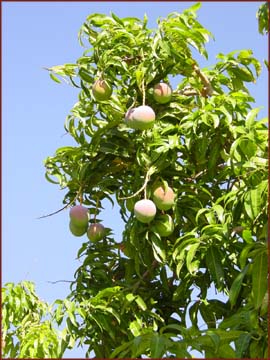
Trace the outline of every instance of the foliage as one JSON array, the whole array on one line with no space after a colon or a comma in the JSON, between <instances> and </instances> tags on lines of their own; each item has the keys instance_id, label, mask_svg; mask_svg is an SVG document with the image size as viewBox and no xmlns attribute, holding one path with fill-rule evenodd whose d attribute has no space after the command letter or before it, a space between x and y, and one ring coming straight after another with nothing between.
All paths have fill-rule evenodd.
<instances>
[{"instance_id":1,"label":"foliage","mask_svg":"<svg viewBox=\"0 0 270 360\"><path fill-rule=\"evenodd\" d=\"M205 44L212 35L198 22L196 13L201 4L195 4L181 14L175 12L158 21L157 30L147 29L147 16L142 20L133 17L121 19L114 15L90 14L78 34L81 44L86 40L86 50L75 64L67 64L50 68L50 76L59 83L62 78L80 89L79 98L66 119L65 128L78 145L58 148L55 155L47 158L45 162L47 179L67 190L62 203L67 207L79 202L90 210L90 224L102 219L102 200L107 199L118 204L125 227L122 242L118 244L113 237L113 229L107 229L107 236L100 242L92 243L86 238L77 255L83 262L76 272L70 295L54 303L51 321L59 326L65 323L65 341L60 342L52 327L48 330L55 339L54 353L59 357L62 349L77 342L88 346L87 357L94 353L96 357L116 358L145 356L153 358L166 357L191 358L191 350L197 350L208 358L267 357L267 248L266 244L267 212L267 134L266 119L257 120L259 109L250 105L254 101L245 84L255 82L261 71L261 66L248 49L217 55L217 62L211 68L201 70L192 53L196 51L207 59ZM176 204L166 212L174 221L174 232L166 237L160 237L154 220L148 224L139 223L132 210L136 201L146 197L151 199L153 187L160 182L172 188L176 195ZM143 131L130 129L124 118L128 109L145 103L154 109L156 118L153 128ZM161 81L178 83L168 104L157 104L153 97L153 86ZM92 84L98 79L105 79L114 90L109 100L97 101L92 95ZM223 299L209 297L209 290L212 286ZM38 320L42 326L43 312L37 307L30 311L40 314ZM195 287L199 292L197 300L192 296ZM14 334L21 340L19 327ZM16 352L22 344L11 348ZM165 212L158 210L157 217Z\"/></svg>"},{"instance_id":2,"label":"foliage","mask_svg":"<svg viewBox=\"0 0 270 360\"><path fill-rule=\"evenodd\" d=\"M52 326L51 318L51 310L48 304L39 299L35 292L34 285L32 282L25 281L16 285L12 283L7 283L2 289L2 304L3 308L2 315L2 347L3 353L6 357L15 358L55 358L62 357L64 350L66 347L64 333L57 332Z\"/></svg>"},{"instance_id":3,"label":"foliage","mask_svg":"<svg viewBox=\"0 0 270 360\"><path fill-rule=\"evenodd\" d=\"M269 33L269 3L267 2L263 3L265 4L260 5L256 15L258 20L258 30L260 34L265 34Z\"/></svg>"}]
</instances>

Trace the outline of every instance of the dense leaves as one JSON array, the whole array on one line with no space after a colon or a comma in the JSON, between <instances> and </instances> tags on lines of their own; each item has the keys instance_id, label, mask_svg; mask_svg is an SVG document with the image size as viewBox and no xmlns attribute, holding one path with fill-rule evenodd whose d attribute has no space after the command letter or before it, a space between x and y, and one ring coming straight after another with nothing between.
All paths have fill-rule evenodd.
<instances>
[{"instance_id":1,"label":"dense leaves","mask_svg":"<svg viewBox=\"0 0 270 360\"><path fill-rule=\"evenodd\" d=\"M265 4L260 5L260 6L256 14L258 19L258 29L261 34L265 34L269 33L269 3L267 2L263 3Z\"/></svg>"},{"instance_id":2,"label":"dense leaves","mask_svg":"<svg viewBox=\"0 0 270 360\"><path fill-rule=\"evenodd\" d=\"M66 118L65 129L78 145L59 148L56 153L45 161L47 179L66 190L63 202L67 207L79 202L90 209L90 223L102 220L102 201L106 198L118 203L125 227L122 242L118 244L113 237L113 229L108 229L103 241L92 243L86 239L77 253L82 265L77 269L68 299L55 301L52 320L59 326L65 324L65 337L61 347L70 346L77 341L88 346L87 356L114 358L145 356L155 358L169 356L190 359L192 350L197 350L207 358L266 357L267 271L266 223L267 219L267 119L257 120L259 109L251 107L253 100L245 84L255 82L261 71L261 64L254 58L251 50L234 51L228 54L218 54L216 64L203 71L192 55L195 50L207 59L205 44L212 35L197 21L196 13L201 4L197 4L181 13L173 13L164 19L158 19L158 29L148 30L146 17L142 20L133 17L121 19L114 15L91 14L81 28L79 39L86 49L76 63L49 68L52 79L58 82L63 77L80 90L78 101ZM177 196L174 206L166 212L157 210L157 219L148 224L138 222L133 213L134 202L144 198L152 198L153 190L158 183L171 187ZM151 106L155 112L156 119L152 128L144 131L131 129L125 119L126 111L143 104ZM153 86L161 81L177 83L170 102L165 104L156 103L153 96ZM92 85L98 79L105 79L113 89L112 97L104 101L97 101L92 92ZM165 212L174 221L174 231L167 236L161 236L157 229L158 220ZM51 328L55 352L58 348L57 337ZM214 288L219 296L209 298L209 290ZM48 325L39 318L43 330ZM27 337L36 338L29 329ZM194 288L198 293L194 299Z\"/></svg>"},{"instance_id":3,"label":"dense leaves","mask_svg":"<svg viewBox=\"0 0 270 360\"><path fill-rule=\"evenodd\" d=\"M62 357L64 351L67 346L65 335L54 329L51 322L52 317L51 312L52 310L47 303L38 298L35 292L34 283L25 281L16 285L12 283L7 283L2 289L2 304L3 308L2 315L2 349L5 357L16 358L53 358Z\"/></svg>"}]
</instances>

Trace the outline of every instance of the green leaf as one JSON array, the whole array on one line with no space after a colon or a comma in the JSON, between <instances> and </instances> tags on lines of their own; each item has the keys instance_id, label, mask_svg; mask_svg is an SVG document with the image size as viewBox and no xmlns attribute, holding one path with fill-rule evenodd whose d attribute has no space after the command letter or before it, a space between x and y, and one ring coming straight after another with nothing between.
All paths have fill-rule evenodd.
<instances>
[{"instance_id":1,"label":"green leaf","mask_svg":"<svg viewBox=\"0 0 270 360\"><path fill-rule=\"evenodd\" d=\"M164 244L164 242L154 234L151 234L151 239L153 252L155 259L159 262L165 262L166 260L166 254Z\"/></svg>"},{"instance_id":2,"label":"green leaf","mask_svg":"<svg viewBox=\"0 0 270 360\"><path fill-rule=\"evenodd\" d=\"M126 300L127 298L128 302L133 302L131 301L135 300L136 296L134 294L130 293L126 295Z\"/></svg>"},{"instance_id":3,"label":"green leaf","mask_svg":"<svg viewBox=\"0 0 270 360\"><path fill-rule=\"evenodd\" d=\"M250 138L242 136L239 140L239 148L241 152L245 157L249 159L253 157L256 153L258 148L255 142Z\"/></svg>"},{"instance_id":4,"label":"green leaf","mask_svg":"<svg viewBox=\"0 0 270 360\"><path fill-rule=\"evenodd\" d=\"M188 332L186 327L178 324L173 324L175 323L171 324L165 326L160 329L160 332L161 334L166 333L167 330L175 330L176 333L180 333L184 335L182 336L187 336L187 332Z\"/></svg>"},{"instance_id":5,"label":"green leaf","mask_svg":"<svg viewBox=\"0 0 270 360\"><path fill-rule=\"evenodd\" d=\"M133 342L134 341L130 341L125 343L119 346L110 354L109 358L113 358L113 359L118 357L119 354L122 359L122 356L120 354L125 350L126 350L131 347L131 346Z\"/></svg>"},{"instance_id":6,"label":"green leaf","mask_svg":"<svg viewBox=\"0 0 270 360\"><path fill-rule=\"evenodd\" d=\"M253 359L262 359L263 357L263 350L261 345L259 341L257 340L252 340L250 344L250 348L249 350L250 354L250 358Z\"/></svg>"},{"instance_id":7,"label":"green leaf","mask_svg":"<svg viewBox=\"0 0 270 360\"><path fill-rule=\"evenodd\" d=\"M50 74L49 74L52 80L53 80L58 83L61 83L61 81L62 80L58 79L58 77L54 75L54 74L50 72Z\"/></svg>"},{"instance_id":8,"label":"green leaf","mask_svg":"<svg viewBox=\"0 0 270 360\"><path fill-rule=\"evenodd\" d=\"M167 275L166 268L164 265L161 269L160 273L160 277L163 287L166 291L170 292L169 286L168 283L168 279Z\"/></svg>"},{"instance_id":9,"label":"green leaf","mask_svg":"<svg viewBox=\"0 0 270 360\"><path fill-rule=\"evenodd\" d=\"M140 355L141 355L145 354L145 352L150 346L151 336L152 338L151 334L145 334L147 335L137 336L133 341L131 357L132 358L136 358Z\"/></svg>"},{"instance_id":10,"label":"green leaf","mask_svg":"<svg viewBox=\"0 0 270 360\"><path fill-rule=\"evenodd\" d=\"M217 140L212 147L211 150L209 157L209 160L207 165L209 174L210 177L212 178L216 176L216 167L220 154L220 144Z\"/></svg>"},{"instance_id":11,"label":"green leaf","mask_svg":"<svg viewBox=\"0 0 270 360\"><path fill-rule=\"evenodd\" d=\"M124 22L112 12L110 13L112 18L119 24L123 26L124 26Z\"/></svg>"},{"instance_id":12,"label":"green leaf","mask_svg":"<svg viewBox=\"0 0 270 360\"><path fill-rule=\"evenodd\" d=\"M209 304L201 303L199 310L203 319L208 326L208 328L212 328L215 327L216 323L216 319L213 311L213 307Z\"/></svg>"},{"instance_id":13,"label":"green leaf","mask_svg":"<svg viewBox=\"0 0 270 360\"><path fill-rule=\"evenodd\" d=\"M197 3L191 6L186 10L184 11L189 12L194 12L198 11L201 7L201 2L197 2Z\"/></svg>"},{"instance_id":14,"label":"green leaf","mask_svg":"<svg viewBox=\"0 0 270 360\"><path fill-rule=\"evenodd\" d=\"M213 120L214 128L217 128L219 126L220 120L219 116L216 114L210 114L210 116L211 116Z\"/></svg>"},{"instance_id":15,"label":"green leaf","mask_svg":"<svg viewBox=\"0 0 270 360\"><path fill-rule=\"evenodd\" d=\"M191 358L191 356L189 352L187 350L188 346L186 342L184 341L176 341L178 342L173 342L171 346L170 344L168 351L169 349L170 353L175 354L176 357L180 359L187 359Z\"/></svg>"},{"instance_id":16,"label":"green leaf","mask_svg":"<svg viewBox=\"0 0 270 360\"><path fill-rule=\"evenodd\" d=\"M87 22L88 22L92 25L96 27L101 27L105 24L111 23L113 22L112 18L104 14L94 13L87 17Z\"/></svg>"},{"instance_id":17,"label":"green leaf","mask_svg":"<svg viewBox=\"0 0 270 360\"><path fill-rule=\"evenodd\" d=\"M238 275L233 282L231 287L229 291L229 297L231 305L231 307L235 307L233 306L235 305L239 294L241 289L243 280L249 268L249 263Z\"/></svg>"},{"instance_id":18,"label":"green leaf","mask_svg":"<svg viewBox=\"0 0 270 360\"><path fill-rule=\"evenodd\" d=\"M220 336L216 334L217 333L213 330L209 330L208 329L207 334L211 339L213 343L215 349L215 353L217 352L220 344ZM213 327L213 324L212 325Z\"/></svg>"},{"instance_id":19,"label":"green leaf","mask_svg":"<svg viewBox=\"0 0 270 360\"><path fill-rule=\"evenodd\" d=\"M193 327L198 328L198 315L199 305L199 301L196 301L189 309L189 317L192 323Z\"/></svg>"},{"instance_id":20,"label":"green leaf","mask_svg":"<svg viewBox=\"0 0 270 360\"><path fill-rule=\"evenodd\" d=\"M244 333L239 336L239 337L235 342L236 351L235 356L237 358L241 358L245 357L246 352L248 348L251 338L251 334L249 333Z\"/></svg>"},{"instance_id":21,"label":"green leaf","mask_svg":"<svg viewBox=\"0 0 270 360\"><path fill-rule=\"evenodd\" d=\"M255 108L251 110L250 111L247 115L246 118L246 125L247 129L251 130L252 126L253 127L255 119L256 118L258 113L260 110L259 108Z\"/></svg>"},{"instance_id":22,"label":"green leaf","mask_svg":"<svg viewBox=\"0 0 270 360\"><path fill-rule=\"evenodd\" d=\"M237 339L243 334L247 334L247 332L246 331L238 330L232 330L228 331L221 329L219 329L213 330L212 329L208 331L206 331L206 335L207 335L209 331L212 333L214 333L220 337L221 344L222 343L226 342L229 343Z\"/></svg>"},{"instance_id":23,"label":"green leaf","mask_svg":"<svg viewBox=\"0 0 270 360\"><path fill-rule=\"evenodd\" d=\"M177 261L176 272L177 277L180 278L180 273L185 262L184 259L185 259L186 251L182 251L177 257Z\"/></svg>"},{"instance_id":24,"label":"green leaf","mask_svg":"<svg viewBox=\"0 0 270 360\"><path fill-rule=\"evenodd\" d=\"M78 73L78 74L82 80L88 83L92 84L94 79L91 73L85 69L84 68L80 68L79 72Z\"/></svg>"},{"instance_id":25,"label":"green leaf","mask_svg":"<svg viewBox=\"0 0 270 360\"><path fill-rule=\"evenodd\" d=\"M263 299L267 290L267 285L268 263L268 259L267 254L266 252L262 252L257 255L254 260L252 271L252 285L253 301L255 309L257 309L262 305Z\"/></svg>"},{"instance_id":26,"label":"green leaf","mask_svg":"<svg viewBox=\"0 0 270 360\"><path fill-rule=\"evenodd\" d=\"M250 219L254 220L259 214L262 210L262 208L266 206L266 203L261 201L266 201L266 199L264 195L266 194L268 185L268 181L266 180L264 181L263 181L257 186L253 189L249 190L245 195L244 200L245 200L244 205L246 212Z\"/></svg>"},{"instance_id":27,"label":"green leaf","mask_svg":"<svg viewBox=\"0 0 270 360\"><path fill-rule=\"evenodd\" d=\"M142 88L142 84L144 77L144 72L142 70L138 69L135 72L135 73L137 84L140 89Z\"/></svg>"},{"instance_id":28,"label":"green leaf","mask_svg":"<svg viewBox=\"0 0 270 360\"><path fill-rule=\"evenodd\" d=\"M230 70L236 77L236 78L246 82L251 82L255 80L255 79L252 73L248 68L242 67L231 67Z\"/></svg>"},{"instance_id":29,"label":"green leaf","mask_svg":"<svg viewBox=\"0 0 270 360\"><path fill-rule=\"evenodd\" d=\"M248 256L249 258L250 256L249 254L250 252L254 247L255 245L255 241L254 243L246 245L242 250L239 258L239 261L241 269L243 269L246 265Z\"/></svg>"},{"instance_id":30,"label":"green leaf","mask_svg":"<svg viewBox=\"0 0 270 360\"><path fill-rule=\"evenodd\" d=\"M224 358L230 359L234 359L236 356L235 357L235 352L229 344L223 344L225 345L221 345L218 350L219 357Z\"/></svg>"},{"instance_id":31,"label":"green leaf","mask_svg":"<svg viewBox=\"0 0 270 360\"><path fill-rule=\"evenodd\" d=\"M237 328L244 326L242 327L247 328L254 327L251 320L253 315L251 311L244 308L245 309L241 308L238 312L234 314L229 317L227 317L220 323L219 328L222 329L239 329Z\"/></svg>"},{"instance_id":32,"label":"green leaf","mask_svg":"<svg viewBox=\"0 0 270 360\"><path fill-rule=\"evenodd\" d=\"M151 358L161 358L165 351L166 345L166 338L162 337L164 336L159 336L158 334L154 334L152 337L150 345L150 354Z\"/></svg>"},{"instance_id":33,"label":"green leaf","mask_svg":"<svg viewBox=\"0 0 270 360\"><path fill-rule=\"evenodd\" d=\"M242 233L242 237L245 241L245 242L249 244L253 244L254 242L254 241L252 237L252 232L250 230L246 229L244 229Z\"/></svg>"},{"instance_id":34,"label":"green leaf","mask_svg":"<svg viewBox=\"0 0 270 360\"><path fill-rule=\"evenodd\" d=\"M244 49L246 50L241 50L238 55L237 58L237 59L241 61L243 60L250 59L250 58L253 54L252 50L248 49Z\"/></svg>"},{"instance_id":35,"label":"green leaf","mask_svg":"<svg viewBox=\"0 0 270 360\"><path fill-rule=\"evenodd\" d=\"M268 311L269 301L269 297L268 292L266 292L263 298L260 311L260 315L262 316L266 315Z\"/></svg>"},{"instance_id":36,"label":"green leaf","mask_svg":"<svg viewBox=\"0 0 270 360\"><path fill-rule=\"evenodd\" d=\"M229 124L232 122L232 116L230 112L230 111L227 110L225 106L221 106L216 110L218 110L224 114Z\"/></svg>"},{"instance_id":37,"label":"green leaf","mask_svg":"<svg viewBox=\"0 0 270 360\"><path fill-rule=\"evenodd\" d=\"M256 14L256 16L258 20L258 30L260 34L267 34L269 31L269 6L268 2L264 2L264 3L260 5L258 10Z\"/></svg>"},{"instance_id":38,"label":"green leaf","mask_svg":"<svg viewBox=\"0 0 270 360\"><path fill-rule=\"evenodd\" d=\"M121 288L120 286L116 286L112 287L108 287L98 292L98 294L92 299L91 300L92 304L98 304L102 298L106 298L114 296L120 292Z\"/></svg>"},{"instance_id":39,"label":"green leaf","mask_svg":"<svg viewBox=\"0 0 270 360\"><path fill-rule=\"evenodd\" d=\"M205 256L207 266L214 281L218 289L220 290L223 288L224 276L224 272L222 263L220 251L214 246L210 246L207 251L206 254L206 258Z\"/></svg>"},{"instance_id":40,"label":"green leaf","mask_svg":"<svg viewBox=\"0 0 270 360\"><path fill-rule=\"evenodd\" d=\"M192 275L199 267L199 262L196 263L194 268L194 262L192 262L196 253L197 250L200 245L200 242L193 244L188 247L188 250L186 258L186 265L188 270Z\"/></svg>"},{"instance_id":41,"label":"green leaf","mask_svg":"<svg viewBox=\"0 0 270 360\"><path fill-rule=\"evenodd\" d=\"M219 221L221 222L219 223L224 223L225 218L224 215L224 210L222 206L217 204L215 204L212 209L214 210L217 216Z\"/></svg>"},{"instance_id":42,"label":"green leaf","mask_svg":"<svg viewBox=\"0 0 270 360\"><path fill-rule=\"evenodd\" d=\"M160 40L159 42L160 46L163 50L168 56L171 56L171 49L169 45L169 43L164 40Z\"/></svg>"},{"instance_id":43,"label":"green leaf","mask_svg":"<svg viewBox=\"0 0 270 360\"><path fill-rule=\"evenodd\" d=\"M179 277L180 273L181 270L185 262L186 257L186 253L191 245L198 242L198 239L191 237L192 235L189 234L185 237L190 237L184 240L184 237L177 239L176 243L175 244L176 248L174 252L173 253L173 258L177 264L176 271L177 276Z\"/></svg>"},{"instance_id":44,"label":"green leaf","mask_svg":"<svg viewBox=\"0 0 270 360\"><path fill-rule=\"evenodd\" d=\"M145 311L147 310L147 306L143 300L138 294L135 299L135 301L142 310Z\"/></svg>"}]
</instances>

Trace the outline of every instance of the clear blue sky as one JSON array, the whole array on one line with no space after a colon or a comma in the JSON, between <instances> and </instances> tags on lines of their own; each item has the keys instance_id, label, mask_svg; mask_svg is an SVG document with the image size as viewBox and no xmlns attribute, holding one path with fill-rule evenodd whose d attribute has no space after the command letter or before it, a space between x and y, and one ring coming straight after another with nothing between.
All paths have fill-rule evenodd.
<instances>
[{"instance_id":1,"label":"clear blue sky","mask_svg":"<svg viewBox=\"0 0 270 360\"><path fill-rule=\"evenodd\" d=\"M112 11L120 17L132 16L142 18L146 12L149 19L149 27L154 27L159 16L165 17L170 12L183 10L196 2L73 2L2 2L2 49L3 103L2 122L3 133L2 152L3 195L2 210L2 245L3 253L2 282L28 280L36 282L37 291L42 299L51 302L57 298L63 298L70 292L68 283L51 284L47 281L72 280L74 272L80 264L75 259L77 251L86 238L74 238L68 230L68 210L45 219L37 220L39 216L50 213L61 208L64 191L46 181L44 175L43 160L61 146L74 144L68 136L62 136L65 132L63 126L66 115L77 100L77 92L74 88L54 83L43 68L65 63L73 63L81 55L83 50L79 45L77 39L78 30L88 15L96 12L108 14ZM214 64L216 54L247 48L252 49L255 55L262 63L267 57L267 37L258 34L256 12L261 2L236 2L203 2L198 14L198 20L215 35L215 40L208 43L209 60L200 59L201 67ZM267 99L268 89L266 68L263 64L263 72L258 82L249 88L256 101L255 106L264 106L260 117L267 116ZM103 214L104 224L114 230L117 239L120 240L123 226L120 216L108 203ZM69 356L76 357L84 357L84 352L75 349Z\"/></svg>"}]
</instances>

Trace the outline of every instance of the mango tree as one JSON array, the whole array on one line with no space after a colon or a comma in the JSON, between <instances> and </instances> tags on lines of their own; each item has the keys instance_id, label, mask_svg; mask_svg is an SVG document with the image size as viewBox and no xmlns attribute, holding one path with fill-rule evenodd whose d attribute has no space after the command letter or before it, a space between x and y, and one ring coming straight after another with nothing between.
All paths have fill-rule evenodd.
<instances>
[{"instance_id":1,"label":"mango tree","mask_svg":"<svg viewBox=\"0 0 270 360\"><path fill-rule=\"evenodd\" d=\"M66 191L63 200L64 208L69 209L71 218L71 231L83 240L76 256L82 261L74 276L67 299L55 301L50 321L56 326L65 326L64 335L58 335L59 356L76 342L87 346L86 356L105 358L141 357L167 357L190 358L193 349L208 358L267 357L267 161L267 119L258 119L259 109L251 107L254 100L246 85L255 82L261 71L260 62L253 57L252 50L245 49L217 55L217 62L208 68L201 69L196 52L207 59L205 44L212 34L197 21L199 3L180 13L175 12L157 20L157 29L148 29L146 15L143 20L132 17L120 18L115 15L90 14L82 26L78 37L85 51L75 63L49 68L51 78L59 83L63 78L79 90L78 100L67 116L64 126L67 133L78 145L59 148L45 162L47 179ZM119 209L124 226L122 241L118 243L104 221L102 203L106 198ZM213 289L221 296L209 297L209 289ZM77 209L81 209L82 218L73 219ZM195 288L198 294L195 300L192 294Z\"/></svg>"}]
</instances>

